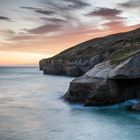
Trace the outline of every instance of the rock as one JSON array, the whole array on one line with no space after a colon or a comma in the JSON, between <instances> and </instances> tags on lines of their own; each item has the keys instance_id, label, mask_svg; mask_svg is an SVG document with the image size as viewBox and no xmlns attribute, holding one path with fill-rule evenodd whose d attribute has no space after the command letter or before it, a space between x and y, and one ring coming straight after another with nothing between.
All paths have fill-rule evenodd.
<instances>
[{"instance_id":1,"label":"rock","mask_svg":"<svg viewBox=\"0 0 140 140\"><path fill-rule=\"evenodd\" d=\"M138 54L136 55L132 57L131 57L124 62L119 65L118 65L114 68L115 69L111 71L109 75L109 79L133 79L140 78L140 54Z\"/></svg>"},{"instance_id":2,"label":"rock","mask_svg":"<svg viewBox=\"0 0 140 140\"><path fill-rule=\"evenodd\" d=\"M136 111L140 111L140 103L136 103L138 104L132 105L130 108L129 106L129 110Z\"/></svg>"},{"instance_id":3,"label":"rock","mask_svg":"<svg viewBox=\"0 0 140 140\"><path fill-rule=\"evenodd\" d=\"M140 98L140 28L136 29L136 30L124 33L121 33L91 40L85 42L77 45L76 46L66 50L59 54L51 58L40 60L40 69L46 74L68 75L71 76L80 76L72 81L69 88L67 92L64 96L65 99L71 102L80 102L86 105L96 105L98 106L118 103L126 100L136 98ZM137 106L133 107L137 109Z\"/></svg>"},{"instance_id":4,"label":"rock","mask_svg":"<svg viewBox=\"0 0 140 140\"><path fill-rule=\"evenodd\" d=\"M70 84L69 90L68 91L64 97L67 100L75 102L79 101L84 103L86 106L91 105L98 105L98 106L118 103L125 100L130 99L136 98L140 98L140 60L140 54L137 54L129 58L122 63L118 65L113 65L108 61L97 65L82 76L73 80Z\"/></svg>"},{"instance_id":5,"label":"rock","mask_svg":"<svg viewBox=\"0 0 140 140\"><path fill-rule=\"evenodd\" d=\"M41 59L43 60L39 61L40 70L44 70L46 65L46 59Z\"/></svg>"},{"instance_id":6,"label":"rock","mask_svg":"<svg viewBox=\"0 0 140 140\"><path fill-rule=\"evenodd\" d=\"M103 62L103 56L100 54L98 54L96 55L92 57L91 56L90 63L90 67L92 68L96 65L102 62Z\"/></svg>"},{"instance_id":7,"label":"rock","mask_svg":"<svg viewBox=\"0 0 140 140\"><path fill-rule=\"evenodd\" d=\"M107 61L103 63L97 65L92 69L86 73L82 76L75 79L70 83L70 87L68 91L64 97L68 100L72 102L84 102L87 106L87 101L91 104L92 98L96 98L97 101L98 99L98 103L101 104L102 100L100 102L99 99L101 97L105 99L106 94L108 93L107 82L107 78L109 73L112 68ZM92 101L92 104L96 104L97 103L93 103ZM102 91L104 92L101 92Z\"/></svg>"},{"instance_id":8,"label":"rock","mask_svg":"<svg viewBox=\"0 0 140 140\"><path fill-rule=\"evenodd\" d=\"M68 91L65 95L64 97L69 101L74 102L84 102L91 97L99 83L100 83L100 79L96 79L84 76L83 76L81 77L80 77L74 80L70 83L70 87Z\"/></svg>"}]
</instances>

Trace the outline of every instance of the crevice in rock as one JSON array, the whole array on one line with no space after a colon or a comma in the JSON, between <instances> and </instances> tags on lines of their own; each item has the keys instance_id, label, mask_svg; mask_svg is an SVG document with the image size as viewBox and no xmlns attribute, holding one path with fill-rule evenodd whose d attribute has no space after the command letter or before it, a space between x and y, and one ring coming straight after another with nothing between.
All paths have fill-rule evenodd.
<instances>
[{"instance_id":1,"label":"crevice in rock","mask_svg":"<svg viewBox=\"0 0 140 140\"><path fill-rule=\"evenodd\" d=\"M119 96L116 98L122 99L120 100L124 100L136 98L140 98L140 78L135 78L137 79L113 79L109 80L109 84L110 92L112 95L112 96L116 97L114 96Z\"/></svg>"}]
</instances>

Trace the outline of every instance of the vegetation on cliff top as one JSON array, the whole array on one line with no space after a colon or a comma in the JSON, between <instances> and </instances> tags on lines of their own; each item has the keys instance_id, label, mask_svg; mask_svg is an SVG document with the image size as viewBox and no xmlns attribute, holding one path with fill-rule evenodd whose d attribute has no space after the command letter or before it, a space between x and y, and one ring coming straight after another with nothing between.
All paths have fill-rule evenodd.
<instances>
[{"instance_id":1,"label":"vegetation on cliff top","mask_svg":"<svg viewBox=\"0 0 140 140\"><path fill-rule=\"evenodd\" d=\"M113 63L117 63L139 52L140 48L140 28L137 29L132 31L116 34L98 38L93 39L79 44L62 52L55 56L49 59L59 59L57 58L70 60L72 61L78 59L85 59L90 58L98 54L102 55L104 59L108 59L112 60Z\"/></svg>"}]
</instances>

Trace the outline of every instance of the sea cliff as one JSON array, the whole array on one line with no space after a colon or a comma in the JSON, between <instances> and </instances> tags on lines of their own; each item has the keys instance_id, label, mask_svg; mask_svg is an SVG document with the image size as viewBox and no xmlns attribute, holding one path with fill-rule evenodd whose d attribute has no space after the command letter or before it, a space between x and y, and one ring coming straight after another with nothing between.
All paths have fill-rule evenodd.
<instances>
[{"instance_id":1,"label":"sea cliff","mask_svg":"<svg viewBox=\"0 0 140 140\"><path fill-rule=\"evenodd\" d=\"M72 102L81 102L87 105L104 105L117 103L129 99L140 98L140 28L132 31L116 34L94 39L81 43L71 48L66 50L55 56L50 58L41 60L39 64L40 64L40 69L43 70L44 74L52 74L63 75L76 76L80 76L72 81L69 88L67 92L64 96L65 99Z\"/></svg>"}]
</instances>

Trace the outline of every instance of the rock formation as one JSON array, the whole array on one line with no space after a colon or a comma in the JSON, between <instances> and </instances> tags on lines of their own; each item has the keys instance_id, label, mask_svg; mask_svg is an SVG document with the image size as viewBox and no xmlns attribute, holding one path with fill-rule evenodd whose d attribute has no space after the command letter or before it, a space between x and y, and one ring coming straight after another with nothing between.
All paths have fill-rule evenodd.
<instances>
[{"instance_id":1,"label":"rock formation","mask_svg":"<svg viewBox=\"0 0 140 140\"><path fill-rule=\"evenodd\" d=\"M103 105L112 104L120 102L124 100L135 98L140 98L140 54L137 54L129 58L122 63L116 66L112 65L108 62L104 62L100 64L97 65L89 71L82 76L73 80L70 84L70 86L68 91L64 96L67 100L75 102L82 102L86 104L84 105Z\"/></svg>"},{"instance_id":2,"label":"rock formation","mask_svg":"<svg viewBox=\"0 0 140 140\"><path fill-rule=\"evenodd\" d=\"M136 98L140 98L140 28L129 32L112 35L100 38L93 39L75 46L51 58L40 60L40 69L44 71L45 74L55 74L75 76L80 76L72 81L69 88L67 92L64 96L65 99L72 102L81 102L87 105L105 105L117 103L129 99Z\"/></svg>"},{"instance_id":3,"label":"rock formation","mask_svg":"<svg viewBox=\"0 0 140 140\"><path fill-rule=\"evenodd\" d=\"M129 108L129 110L136 111L140 111L140 103L133 105Z\"/></svg>"}]
</instances>

